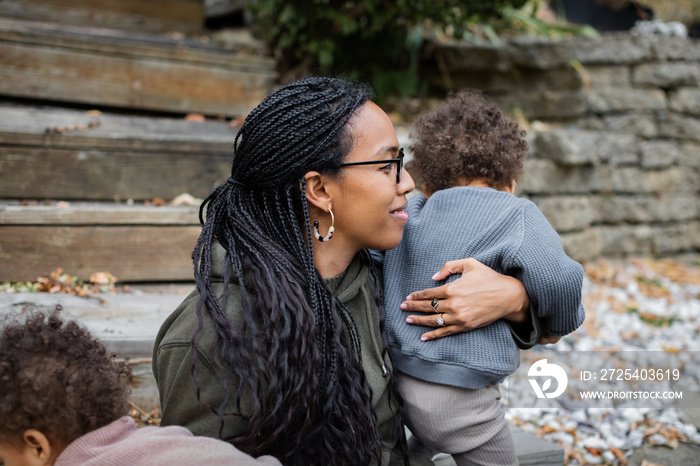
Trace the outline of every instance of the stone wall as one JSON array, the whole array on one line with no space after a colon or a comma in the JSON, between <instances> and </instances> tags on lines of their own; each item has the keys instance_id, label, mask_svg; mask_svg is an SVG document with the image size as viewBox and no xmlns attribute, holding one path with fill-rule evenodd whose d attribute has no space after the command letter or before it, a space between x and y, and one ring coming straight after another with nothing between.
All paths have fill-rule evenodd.
<instances>
[{"instance_id":1,"label":"stone wall","mask_svg":"<svg viewBox=\"0 0 700 466\"><path fill-rule=\"evenodd\" d=\"M499 47L445 43L433 47L424 64L432 85L447 90L470 86L485 91L509 114L526 118L531 149L519 195L532 198L560 233L567 252L578 260L587 260L599 256L610 257L636 255L668 256L700 253L700 42L685 38L615 34L593 38L581 38L553 41L535 38L517 38Z\"/></svg>"}]
</instances>

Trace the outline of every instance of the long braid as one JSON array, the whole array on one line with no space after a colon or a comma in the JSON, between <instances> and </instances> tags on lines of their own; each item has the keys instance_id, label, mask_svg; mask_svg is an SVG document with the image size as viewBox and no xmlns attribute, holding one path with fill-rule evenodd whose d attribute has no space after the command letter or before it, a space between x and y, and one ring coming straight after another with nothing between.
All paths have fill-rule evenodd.
<instances>
[{"instance_id":1,"label":"long braid","mask_svg":"<svg viewBox=\"0 0 700 466\"><path fill-rule=\"evenodd\" d=\"M211 314L216 330L216 344L211 350L215 360L225 368L221 382L225 394L220 406L208 407L219 415L222 431L225 416L239 416L244 392L251 398L251 412L245 415L249 428L231 442L252 455L272 454L287 464L367 464L381 459L381 442L371 399L371 390L362 367L359 334L353 318L328 288L315 267L304 174L311 170L333 174L352 145L346 123L356 109L372 96L366 87L332 78L306 78L275 91L248 115L234 142L234 155L231 175L235 182L220 186L203 202L199 216L204 226L193 255L196 282L201 297L197 307L199 326L192 340L194 358L190 372L200 395L196 375L196 337L202 327L203 312ZM221 296L217 296L211 277L211 250L216 240L226 249L226 268ZM243 312L243 322L235 326L227 314L225 303L230 279L238 284ZM234 394L238 413L223 411ZM236 374L238 386L229 386L229 376Z\"/></svg>"}]
</instances>

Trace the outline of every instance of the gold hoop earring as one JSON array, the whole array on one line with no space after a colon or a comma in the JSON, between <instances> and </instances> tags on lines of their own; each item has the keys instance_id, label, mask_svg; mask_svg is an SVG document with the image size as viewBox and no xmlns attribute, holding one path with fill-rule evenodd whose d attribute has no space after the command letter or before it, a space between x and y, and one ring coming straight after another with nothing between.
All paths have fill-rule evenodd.
<instances>
[{"instance_id":1,"label":"gold hoop earring","mask_svg":"<svg viewBox=\"0 0 700 466\"><path fill-rule=\"evenodd\" d=\"M329 212L331 215L331 225L326 236L322 237L320 234L318 229L319 225L319 221L314 221L314 234L315 238L321 242L327 242L332 238L334 230L334 216L332 211L329 207Z\"/></svg>"}]
</instances>

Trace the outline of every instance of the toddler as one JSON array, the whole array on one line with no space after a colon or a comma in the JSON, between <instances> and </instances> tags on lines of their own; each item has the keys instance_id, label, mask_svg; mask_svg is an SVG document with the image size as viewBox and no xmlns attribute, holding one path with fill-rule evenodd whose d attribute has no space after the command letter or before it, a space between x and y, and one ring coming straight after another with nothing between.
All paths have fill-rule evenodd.
<instances>
[{"instance_id":1,"label":"toddler","mask_svg":"<svg viewBox=\"0 0 700 466\"><path fill-rule=\"evenodd\" d=\"M65 466L88 465L94 466L145 465L281 465L276 459L270 457L252 458L225 442L209 438L196 437L183 427L148 427L137 429L133 419L127 415L127 383L130 372L127 366L115 362L100 342L91 337L90 333L73 321L63 322L57 310L47 316L40 313L28 317L24 323L14 321L7 323L0 335L0 466L29 466L48 465Z\"/></svg>"},{"instance_id":2,"label":"toddler","mask_svg":"<svg viewBox=\"0 0 700 466\"><path fill-rule=\"evenodd\" d=\"M388 335L392 361L399 372L399 390L405 402L406 424L417 439L429 447L451 454L458 464L517 464L513 441L502 411L498 384L519 367L519 350L506 320L500 319L487 326L426 342L421 341L422 327L406 324L406 314L399 307L411 292L436 286L427 270L439 270L446 261L472 257L499 272L519 278L528 291L531 311L536 314L548 342L573 331L585 320L581 303L582 267L564 253L559 236L532 202L512 195L528 150L523 131L482 95L471 91L463 91L448 98L440 107L416 120L413 149L414 158L407 167L425 195L416 195L409 200L408 221L400 246L386 253L384 262L385 296ZM433 301L436 326L450 326L439 312L439 301Z\"/></svg>"}]
</instances>

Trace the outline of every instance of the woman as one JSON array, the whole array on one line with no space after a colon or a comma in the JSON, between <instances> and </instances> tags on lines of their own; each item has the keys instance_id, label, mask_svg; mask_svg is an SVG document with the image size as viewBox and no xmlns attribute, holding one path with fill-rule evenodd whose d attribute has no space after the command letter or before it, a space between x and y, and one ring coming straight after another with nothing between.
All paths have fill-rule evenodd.
<instances>
[{"instance_id":1,"label":"woman","mask_svg":"<svg viewBox=\"0 0 700 466\"><path fill-rule=\"evenodd\" d=\"M306 78L275 91L250 113L236 137L231 177L205 200L206 220L194 253L196 289L164 323L155 343L153 366L161 397L164 424L182 424L197 434L224 438L251 455L272 454L286 464L387 464L408 461L396 393L383 330L381 285L366 249L387 250L399 244L406 221L406 194L414 188L413 180L402 168L403 157L390 119L370 99L367 87L331 78ZM519 282L487 270L477 276L503 300L488 312L523 321L528 298ZM457 298L444 300L440 309L455 332L469 327L472 318L450 314L468 292L458 293ZM423 310L430 302L413 299L408 309ZM415 298L450 298L455 286L439 297L424 292ZM430 464L429 460L416 458L410 464Z\"/></svg>"}]
</instances>

